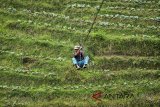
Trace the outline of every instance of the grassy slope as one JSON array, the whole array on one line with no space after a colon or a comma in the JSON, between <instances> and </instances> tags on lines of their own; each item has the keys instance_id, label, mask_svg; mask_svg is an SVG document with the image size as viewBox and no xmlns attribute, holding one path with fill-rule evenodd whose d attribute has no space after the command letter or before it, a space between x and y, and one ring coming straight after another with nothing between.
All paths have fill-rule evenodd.
<instances>
[{"instance_id":1,"label":"grassy slope","mask_svg":"<svg viewBox=\"0 0 160 107\"><path fill-rule=\"evenodd\" d=\"M85 39L86 31L90 26L93 19L96 7L100 2L97 0L92 1L90 0L39 0L35 2L28 0L13 0L12 2L9 0L1 0L0 15L0 76L0 106L27 106L31 107L66 106L88 107L105 106L151 106L153 105L158 106L160 103L160 69L159 71L160 65L160 40L159 35L160 30L158 20L152 20L151 18L157 19L159 15L159 8L158 0L154 0L151 2L143 3L131 1L125 2L124 0L118 1L114 1L112 0L105 2L90 37L86 43L85 48L91 59L89 69L77 71L72 65L71 60L73 46L78 43L80 39ZM100 90L103 92L102 101L95 101L91 96L96 90ZM130 16L138 16L138 19L128 18ZM112 24L106 26L104 22L108 22ZM112 17L118 14L121 16ZM112 16L102 16L107 14ZM23 61L28 58L27 62Z\"/></svg>"}]
</instances>

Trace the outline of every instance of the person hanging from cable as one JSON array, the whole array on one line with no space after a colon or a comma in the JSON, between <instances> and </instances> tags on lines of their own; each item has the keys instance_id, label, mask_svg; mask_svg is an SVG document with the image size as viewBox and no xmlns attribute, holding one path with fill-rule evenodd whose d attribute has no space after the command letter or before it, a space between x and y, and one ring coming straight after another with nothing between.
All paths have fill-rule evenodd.
<instances>
[{"instance_id":1,"label":"person hanging from cable","mask_svg":"<svg viewBox=\"0 0 160 107\"><path fill-rule=\"evenodd\" d=\"M86 68L88 64L89 58L88 56L84 56L84 52L82 48L82 46L74 46L74 54L72 60L73 63L77 69L84 68Z\"/></svg>"}]
</instances>

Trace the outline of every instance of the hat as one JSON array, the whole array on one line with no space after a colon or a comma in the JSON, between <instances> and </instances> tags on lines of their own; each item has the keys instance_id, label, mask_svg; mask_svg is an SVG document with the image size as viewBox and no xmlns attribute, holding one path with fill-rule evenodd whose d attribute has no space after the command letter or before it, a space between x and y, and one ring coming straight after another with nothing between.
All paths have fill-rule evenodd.
<instances>
[{"instance_id":1,"label":"hat","mask_svg":"<svg viewBox=\"0 0 160 107\"><path fill-rule=\"evenodd\" d=\"M80 46L74 46L75 51L76 49L80 49Z\"/></svg>"}]
</instances>

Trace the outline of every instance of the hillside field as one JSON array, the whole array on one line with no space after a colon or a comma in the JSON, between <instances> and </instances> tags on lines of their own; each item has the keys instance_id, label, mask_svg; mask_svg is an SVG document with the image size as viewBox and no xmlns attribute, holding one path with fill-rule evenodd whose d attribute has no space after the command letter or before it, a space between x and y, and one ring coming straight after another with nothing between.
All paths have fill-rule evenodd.
<instances>
[{"instance_id":1,"label":"hillside field","mask_svg":"<svg viewBox=\"0 0 160 107\"><path fill-rule=\"evenodd\" d=\"M0 107L160 107L160 0L105 0L99 13L90 35L87 38L87 33L91 26L95 17L96 13L100 6L102 0L0 0ZM73 47L81 42L85 52L90 58L89 66L86 69L76 70L72 63ZM100 96L97 100L93 96L100 91Z\"/></svg>"}]
</instances>

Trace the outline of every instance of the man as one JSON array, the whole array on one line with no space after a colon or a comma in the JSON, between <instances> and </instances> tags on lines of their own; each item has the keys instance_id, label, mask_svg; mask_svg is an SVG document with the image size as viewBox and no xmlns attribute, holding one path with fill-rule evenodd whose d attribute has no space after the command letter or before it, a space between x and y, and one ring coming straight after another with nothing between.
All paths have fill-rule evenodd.
<instances>
[{"instance_id":1,"label":"man","mask_svg":"<svg viewBox=\"0 0 160 107\"><path fill-rule=\"evenodd\" d=\"M84 53L82 50L82 47L80 46L75 46L74 49L75 53L74 51L74 57L72 59L73 64L75 65L77 69L84 68L86 68L89 60L89 58L87 55L85 58Z\"/></svg>"}]
</instances>

